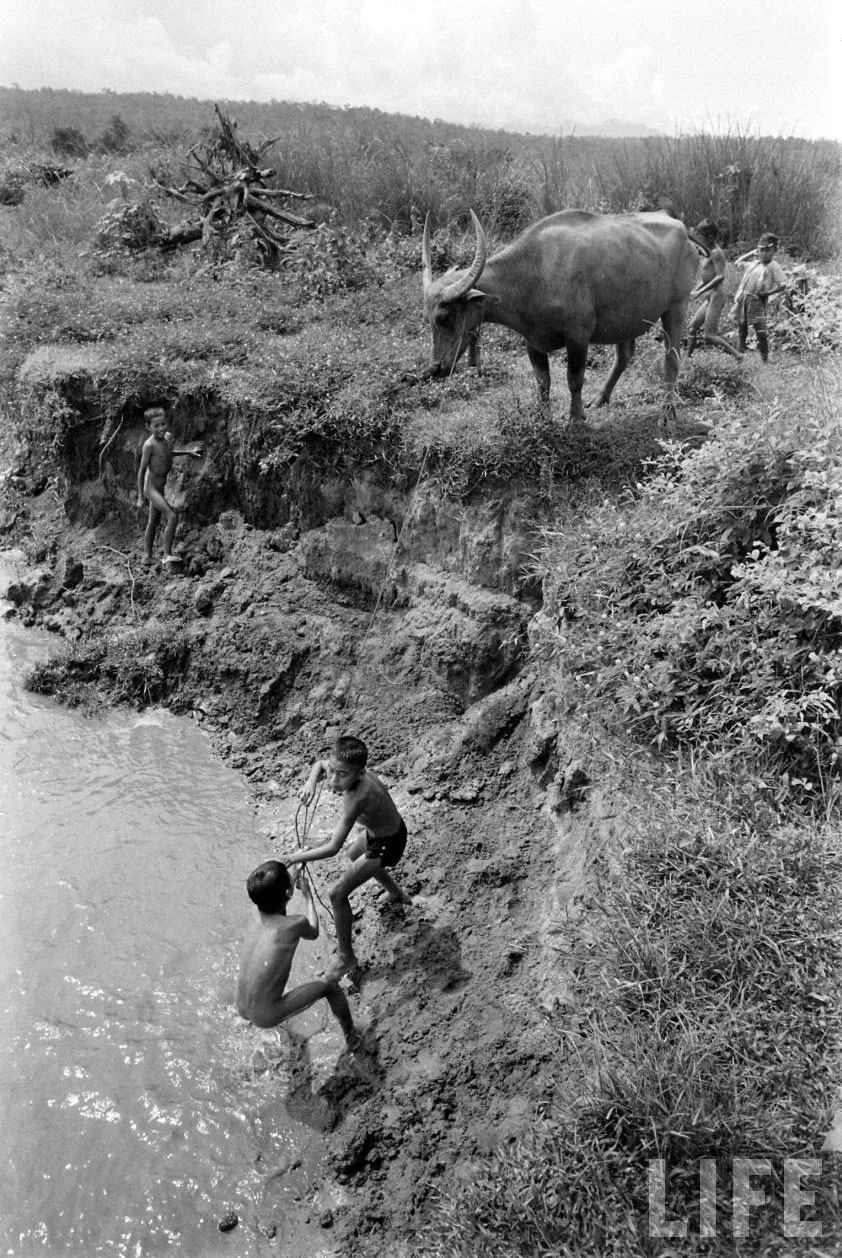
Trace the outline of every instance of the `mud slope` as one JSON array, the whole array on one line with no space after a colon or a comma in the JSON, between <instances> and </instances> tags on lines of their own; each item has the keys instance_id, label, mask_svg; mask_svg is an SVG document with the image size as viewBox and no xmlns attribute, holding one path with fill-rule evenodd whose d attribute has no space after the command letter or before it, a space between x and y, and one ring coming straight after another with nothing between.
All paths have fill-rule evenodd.
<instances>
[{"instance_id":1,"label":"mud slope","mask_svg":"<svg viewBox=\"0 0 842 1258\"><path fill-rule=\"evenodd\" d=\"M247 777L267 831L267 854L286 850L290 836L274 835L273 804L298 788L309 763L343 730L360 734L406 818L411 839L399 876L416 901L410 909L384 909L368 887L358 897L357 933L363 970L348 990L356 1016L370 1029L359 1069L328 1081L323 1090L334 1175L346 1186L349 1204L337 1213L335 1238L352 1253L410 1254L432 1186L469 1173L474 1156L528 1129L535 1115L569 1089L561 1035L570 986L563 945L612 834L573 747L558 738L563 724L527 651L528 631L538 603L517 597L508 537L521 535L515 518L508 533L481 511L457 533L436 526L433 506L424 515L427 543L423 560L399 544L394 520L350 507L313 529L252 527L238 511L224 511L209 525L182 529L183 564L174 570L140 568L136 522L124 511L88 513L93 481L71 481L67 501L20 475L6 482L6 538L26 546L30 563L9 592L20 618L56 631L77 647L49 681L65 697L164 703L208 727L221 754ZM315 870L323 893L342 857ZM325 798L316 828L328 829L334 803ZM100 652L108 637L120 644L106 661Z\"/></svg>"}]
</instances>

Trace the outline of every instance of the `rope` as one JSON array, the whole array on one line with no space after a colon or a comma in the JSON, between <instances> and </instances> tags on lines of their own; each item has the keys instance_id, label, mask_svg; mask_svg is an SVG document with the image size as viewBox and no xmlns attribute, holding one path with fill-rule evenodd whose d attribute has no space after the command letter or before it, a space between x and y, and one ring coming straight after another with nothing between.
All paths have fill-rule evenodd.
<instances>
[{"instance_id":1,"label":"rope","mask_svg":"<svg viewBox=\"0 0 842 1258\"><path fill-rule=\"evenodd\" d=\"M300 850L304 849L310 826L314 818L323 787L320 780L311 806L301 802L296 810L294 821L294 825L296 840ZM333 917L332 910L325 903L321 896L307 862L302 865L303 874L309 879L311 888L319 903L326 913L329 920L333 926ZM304 821L303 828L299 828L299 816L303 807L304 811Z\"/></svg>"},{"instance_id":2,"label":"rope","mask_svg":"<svg viewBox=\"0 0 842 1258\"><path fill-rule=\"evenodd\" d=\"M119 432L123 424L126 412L122 412L117 426L108 438L106 442L101 446L99 457L99 474L102 475L103 467L103 462L104 456L108 448Z\"/></svg>"}]
</instances>

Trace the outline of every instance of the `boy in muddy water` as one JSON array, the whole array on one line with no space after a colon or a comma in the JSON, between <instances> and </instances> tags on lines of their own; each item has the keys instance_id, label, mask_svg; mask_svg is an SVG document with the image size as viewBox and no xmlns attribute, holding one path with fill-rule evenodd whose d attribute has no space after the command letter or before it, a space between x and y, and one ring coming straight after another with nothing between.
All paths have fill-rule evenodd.
<instances>
[{"instance_id":1,"label":"boy in muddy water","mask_svg":"<svg viewBox=\"0 0 842 1258\"><path fill-rule=\"evenodd\" d=\"M191 448L175 449L175 437L167 428L166 413L160 406L146 409L144 416L152 431L143 446L137 481L137 506L142 507L145 499L149 504L149 515L144 537L144 549L143 566L153 566L152 548L161 518L167 519L163 536L163 563L180 563L179 557L172 555L172 546L178 521L178 512L165 498L166 482L175 456L202 457L202 446L198 444Z\"/></svg>"},{"instance_id":2,"label":"boy in muddy water","mask_svg":"<svg viewBox=\"0 0 842 1258\"><path fill-rule=\"evenodd\" d=\"M407 840L406 826L385 786L367 766L368 753L366 745L356 737L344 736L336 740L329 759L316 761L299 796L303 803L308 806L315 797L319 782L326 777L332 791L344 796L342 813L329 841L316 847L302 849L286 858L287 865L325 859L337 854L356 823L367 831L349 846L350 867L331 890L330 895L337 936L338 956L329 973L337 979L358 965L352 944L352 916L349 895L366 881L374 878L386 891L392 904L412 904L412 900L385 870L396 865L404 853Z\"/></svg>"},{"instance_id":3,"label":"boy in muddy water","mask_svg":"<svg viewBox=\"0 0 842 1258\"><path fill-rule=\"evenodd\" d=\"M289 992L285 990L297 945L301 939L315 940L319 933L318 917L307 879L301 875L296 882L304 901L304 914L287 915L287 905L296 888L284 863L269 859L249 874L246 884L248 894L258 911L244 943L236 991L236 1007L241 1016L261 1028L276 1027L291 1017L309 1008L320 999L326 999L339 1024L349 1048L355 1048L359 1039L347 1000L334 976L301 984Z\"/></svg>"}]
</instances>

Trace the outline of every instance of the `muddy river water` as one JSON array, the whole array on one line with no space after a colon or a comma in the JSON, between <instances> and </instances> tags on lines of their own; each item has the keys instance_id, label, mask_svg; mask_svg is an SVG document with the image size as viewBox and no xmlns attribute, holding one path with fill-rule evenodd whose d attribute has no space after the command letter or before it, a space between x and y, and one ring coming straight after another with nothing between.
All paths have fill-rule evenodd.
<instances>
[{"instance_id":1,"label":"muddy river water","mask_svg":"<svg viewBox=\"0 0 842 1258\"><path fill-rule=\"evenodd\" d=\"M243 885L248 870L271 854L240 779L213 757L208 741L190 721L157 711L88 717L23 690L24 671L55 645L0 619L0 985L4 993L0 1023L0 1255L133 1255L291 1254L303 1215L336 1203L319 1199L325 1119L318 1088L335 1067L342 1041L326 1009L316 1009L296 1019L297 1047L284 1033L256 1031L237 1017L232 1001L239 945L250 908ZM293 981L304 981L324 961L325 939L295 965ZM219 1231L218 1222L233 1210L240 1219L234 1236ZM327 1252L312 1241L308 1254Z\"/></svg>"}]
</instances>

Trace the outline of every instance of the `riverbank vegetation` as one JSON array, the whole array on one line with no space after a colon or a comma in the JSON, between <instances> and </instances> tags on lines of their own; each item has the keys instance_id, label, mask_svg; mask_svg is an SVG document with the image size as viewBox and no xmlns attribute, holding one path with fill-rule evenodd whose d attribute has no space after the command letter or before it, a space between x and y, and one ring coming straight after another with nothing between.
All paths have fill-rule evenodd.
<instances>
[{"instance_id":1,"label":"riverbank vegetation","mask_svg":"<svg viewBox=\"0 0 842 1258\"><path fill-rule=\"evenodd\" d=\"M842 759L842 418L840 411L839 145L740 134L618 140L510 136L358 110L229 104L243 135L280 137L269 154L279 185L308 191L318 227L272 272L245 248L166 255L156 247L156 227L176 214L148 173L173 171L212 115L206 102L1 90L6 186L23 191L0 206L4 231L0 385L4 442L16 471L34 449L58 493L73 470L63 458L69 432L93 414L100 429L94 464L125 417L162 398L181 415L233 414L245 435L236 477L250 480L249 521L264 529L285 524L283 489L292 470L310 462L340 478L367 468L408 491L422 474L458 503L527 489L534 499L536 539L529 587L543 593L526 660L588 746L588 775L624 804L629 840L598 873L585 920L571 924L568 944L576 975L576 1015L557 1019L559 1081L531 1135L474 1160L467 1176L438 1193L409 1252L423 1256L623 1255L656 1252L658 1243L694 1253L732 1253L734 1158L769 1159L768 1204L755 1208L740 1253L781 1253L784 1160L818 1158L836 1099L842 1009L839 903ZM703 349L682 366L681 397L692 424L665 445L654 438L659 346L642 344L606 419L573 433L535 409L520 346L495 333L481 379L462 371L445 385L419 378L428 338L420 317L420 224L433 211L437 267L471 256L467 214L473 206L499 244L536 216L567 205L620 212L668 194L688 222L710 215L723 223L730 258L768 227L781 233L789 272L804 281L777 315L769 370ZM174 665L168 633L143 637L142 672L134 670L135 636L80 640L63 655L65 678L118 678L120 698L165 700ZM664 1217L690 1220L685 1239L657 1241L650 1231L648 1172L659 1159L666 1168ZM812 1173L823 1245L839 1234L832 1157ZM715 1163L718 1232L700 1236L700 1161ZM29 164L60 158L74 173L52 185L29 178ZM606 373L604 352L594 352L589 373ZM46 689L62 689L49 668L39 674Z\"/></svg>"}]
</instances>

